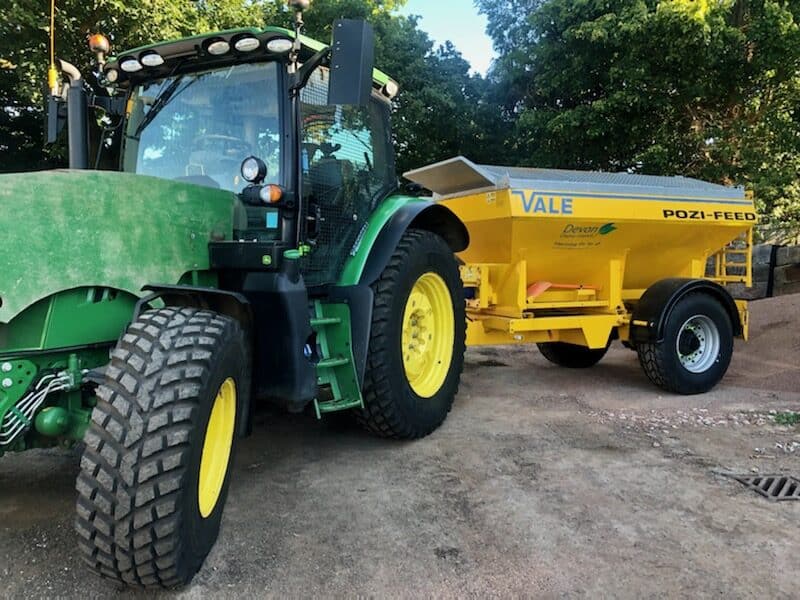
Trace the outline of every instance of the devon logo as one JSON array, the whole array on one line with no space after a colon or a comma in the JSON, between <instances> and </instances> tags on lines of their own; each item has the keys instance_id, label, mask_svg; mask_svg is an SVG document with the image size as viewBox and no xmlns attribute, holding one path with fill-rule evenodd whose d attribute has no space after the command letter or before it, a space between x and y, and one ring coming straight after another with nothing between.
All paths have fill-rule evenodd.
<instances>
[{"instance_id":1,"label":"devon logo","mask_svg":"<svg viewBox=\"0 0 800 600\"><path fill-rule=\"evenodd\" d=\"M608 235L618 230L615 223L608 223L601 226L588 226L571 224L567 224L564 228L560 237L565 238L574 239L578 238L586 240Z\"/></svg>"},{"instance_id":2,"label":"devon logo","mask_svg":"<svg viewBox=\"0 0 800 600\"><path fill-rule=\"evenodd\" d=\"M612 233L617 230L617 229L614 223L609 223L599 228L599 234L602 235L607 235Z\"/></svg>"}]
</instances>

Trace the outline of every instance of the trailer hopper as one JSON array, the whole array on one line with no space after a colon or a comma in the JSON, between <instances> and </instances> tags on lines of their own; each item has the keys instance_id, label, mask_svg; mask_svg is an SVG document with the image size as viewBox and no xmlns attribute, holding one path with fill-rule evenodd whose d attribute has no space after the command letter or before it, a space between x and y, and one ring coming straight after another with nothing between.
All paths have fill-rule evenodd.
<instances>
[{"instance_id":1,"label":"trailer hopper","mask_svg":"<svg viewBox=\"0 0 800 600\"><path fill-rule=\"evenodd\" d=\"M742 188L732 188L687 178L478 165L460 157L406 173L406 177L432 191L438 201L457 213L469 230L470 246L460 255L469 316L467 340L469 345L537 343L549 359L568 367L597 363L614 337L639 351L641 360L671 363L664 373L647 372L661 386L684 394L708 390L725 373L732 349L732 336L747 336L747 305L733 300L724 286L735 282L751 285L751 234L757 219L754 204ZM717 305L719 315L702 315L697 300ZM693 376L691 384L679 381L683 370ZM676 324L688 306L696 312Z\"/></svg>"}]
</instances>

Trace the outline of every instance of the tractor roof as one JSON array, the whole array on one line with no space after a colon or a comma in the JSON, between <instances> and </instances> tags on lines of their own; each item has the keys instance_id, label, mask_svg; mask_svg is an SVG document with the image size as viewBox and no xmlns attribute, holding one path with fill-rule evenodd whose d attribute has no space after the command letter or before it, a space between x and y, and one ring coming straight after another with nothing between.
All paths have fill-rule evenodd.
<instances>
[{"instance_id":1,"label":"tractor roof","mask_svg":"<svg viewBox=\"0 0 800 600\"><path fill-rule=\"evenodd\" d=\"M295 36L294 32L281 27L268 27L263 29L253 28L239 28L201 34L185 38L161 42L124 51L109 60L104 72L114 69L118 71L120 84L128 79L151 78L155 76L166 76L174 71L177 61L200 64L204 67L217 64L229 64L232 58L240 60L269 56L280 56L267 50L268 43L279 38L293 40ZM144 55L157 54L164 59L164 64L153 67L145 67L137 73L127 73L119 66L128 59L140 60ZM305 59L328 46L325 44L305 36L301 37ZM255 51L241 52L234 50L234 44L245 37L253 37L259 39L260 45ZM224 41L229 43L231 48L225 55L214 56L207 51L209 45L216 41ZM386 74L376 69L372 72L374 84L380 88L393 80Z\"/></svg>"}]
</instances>

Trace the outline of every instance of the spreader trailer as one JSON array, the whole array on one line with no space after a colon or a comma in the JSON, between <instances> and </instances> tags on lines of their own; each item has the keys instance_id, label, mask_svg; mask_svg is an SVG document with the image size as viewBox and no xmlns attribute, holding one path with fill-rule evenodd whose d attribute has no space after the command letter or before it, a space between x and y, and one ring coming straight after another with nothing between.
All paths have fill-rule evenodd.
<instances>
[{"instance_id":1,"label":"spreader trailer","mask_svg":"<svg viewBox=\"0 0 800 600\"><path fill-rule=\"evenodd\" d=\"M660 386L685 394L710 389L728 368L733 335L747 335L747 307L732 300L723 284L750 280L749 243L755 212L742 192L689 180L480 167L458 158L408 175L439 195L435 200L398 187L389 118L398 83L373 67L373 30L363 21L337 20L331 47L301 36L306 0L293 0L296 28L230 29L133 49L108 58L109 42L98 34L89 40L97 59L91 78L63 60L51 64L48 136L53 141L66 124L70 170L0 175L0 454L83 442L75 520L80 551L93 572L134 587L176 587L190 582L218 537L237 439L249 433L253 407L267 400L293 412L346 413L378 436L416 439L435 431L451 410L463 367L465 344L539 343L545 357L564 366L589 366L599 360L614 337L638 351L649 376ZM714 277L705 278L706 258L717 256ZM745 241L737 251L726 246L741 235Z\"/></svg>"},{"instance_id":2,"label":"spreader trailer","mask_svg":"<svg viewBox=\"0 0 800 600\"><path fill-rule=\"evenodd\" d=\"M614 338L637 352L644 371L655 384L673 393L692 394L708 391L722 379L729 365L735 336L748 337L748 303L734 300L724 287L732 282L752 286L752 232L757 219L754 203L741 188L731 188L686 178L481 166L461 157L406 173L407 178L435 192L439 204L452 210L466 224L472 242L459 256L467 301L467 346L536 343L547 360L567 368L586 368L600 362Z\"/></svg>"}]
</instances>

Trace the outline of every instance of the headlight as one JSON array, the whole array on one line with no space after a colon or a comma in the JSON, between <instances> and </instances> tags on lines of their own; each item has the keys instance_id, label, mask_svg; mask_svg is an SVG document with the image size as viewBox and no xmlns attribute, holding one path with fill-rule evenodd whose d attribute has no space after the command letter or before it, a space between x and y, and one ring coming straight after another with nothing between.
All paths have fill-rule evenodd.
<instances>
[{"instance_id":1,"label":"headlight","mask_svg":"<svg viewBox=\"0 0 800 600\"><path fill-rule=\"evenodd\" d=\"M223 55L230 51L230 45L227 41L223 40L219 40L210 42L206 49L208 53L212 55L217 56Z\"/></svg>"},{"instance_id":2,"label":"headlight","mask_svg":"<svg viewBox=\"0 0 800 600\"><path fill-rule=\"evenodd\" d=\"M283 54L287 52L292 49L293 45L293 41L287 38L277 38L269 41L267 45L267 48L270 52L278 54Z\"/></svg>"},{"instance_id":3,"label":"headlight","mask_svg":"<svg viewBox=\"0 0 800 600\"><path fill-rule=\"evenodd\" d=\"M157 67L163 65L165 61L162 56L155 52L151 52L143 55L140 57L140 61L144 66L151 67Z\"/></svg>"},{"instance_id":4,"label":"headlight","mask_svg":"<svg viewBox=\"0 0 800 600\"><path fill-rule=\"evenodd\" d=\"M398 94L400 90L398 85L394 80L389 80L383 87L383 91L384 95L390 99L394 99Z\"/></svg>"},{"instance_id":5,"label":"headlight","mask_svg":"<svg viewBox=\"0 0 800 600\"><path fill-rule=\"evenodd\" d=\"M118 70L112 68L107 70L104 74L106 79L109 83L115 83L119 78L119 74Z\"/></svg>"},{"instance_id":6,"label":"headlight","mask_svg":"<svg viewBox=\"0 0 800 600\"><path fill-rule=\"evenodd\" d=\"M235 49L240 52L251 52L259 48L260 42L257 38L248 36L238 39L234 44Z\"/></svg>"},{"instance_id":7,"label":"headlight","mask_svg":"<svg viewBox=\"0 0 800 600\"><path fill-rule=\"evenodd\" d=\"M131 58L124 60L120 63L120 68L124 71L130 73L134 73L140 71L143 67L141 63L138 60Z\"/></svg>"},{"instance_id":8,"label":"headlight","mask_svg":"<svg viewBox=\"0 0 800 600\"><path fill-rule=\"evenodd\" d=\"M264 180L267 175L267 166L262 160L256 157L249 157L242 162L241 169L242 177L248 182L256 184Z\"/></svg>"}]
</instances>

